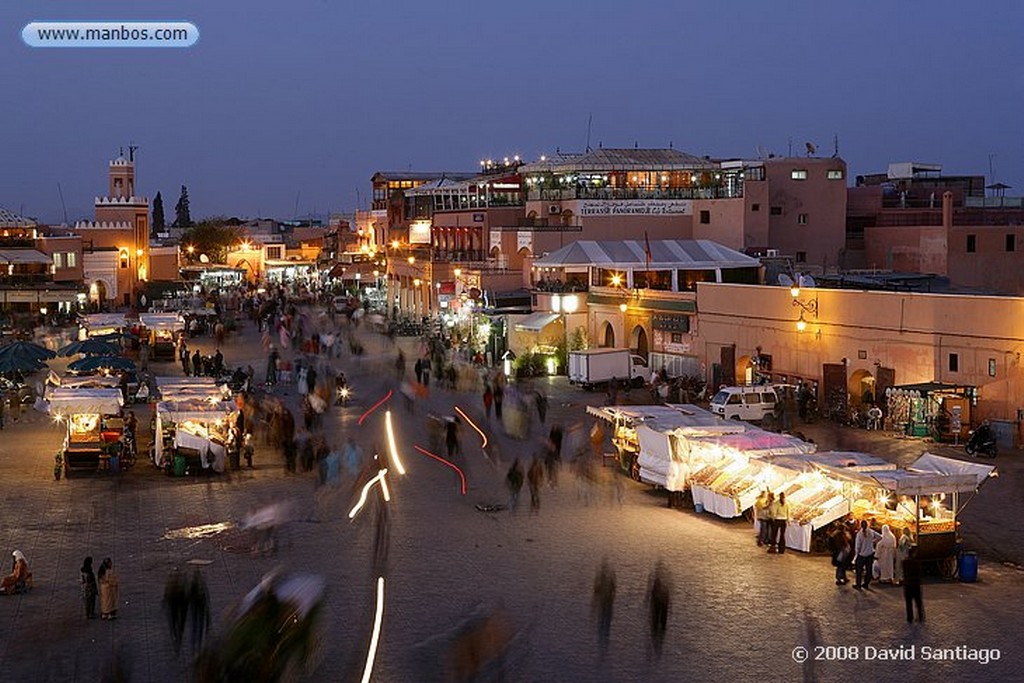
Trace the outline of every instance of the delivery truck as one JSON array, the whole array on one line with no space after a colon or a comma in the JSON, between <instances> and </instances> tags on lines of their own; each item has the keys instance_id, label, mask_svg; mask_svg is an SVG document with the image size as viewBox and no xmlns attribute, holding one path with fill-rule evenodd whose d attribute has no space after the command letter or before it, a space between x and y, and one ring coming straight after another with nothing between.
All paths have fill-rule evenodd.
<instances>
[{"instance_id":1,"label":"delivery truck","mask_svg":"<svg viewBox=\"0 0 1024 683\"><path fill-rule=\"evenodd\" d=\"M641 357L631 353L629 349L600 348L580 351L570 351L568 359L568 373L570 383L579 385L588 390L608 383L614 378L622 382L628 382L635 386L642 386L647 378L647 362Z\"/></svg>"}]
</instances>

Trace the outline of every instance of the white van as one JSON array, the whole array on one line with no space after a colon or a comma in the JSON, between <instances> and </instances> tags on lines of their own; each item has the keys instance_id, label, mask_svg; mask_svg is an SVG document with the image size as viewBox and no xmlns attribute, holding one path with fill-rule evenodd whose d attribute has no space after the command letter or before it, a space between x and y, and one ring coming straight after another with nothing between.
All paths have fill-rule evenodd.
<instances>
[{"instance_id":1,"label":"white van","mask_svg":"<svg viewBox=\"0 0 1024 683\"><path fill-rule=\"evenodd\" d=\"M769 415L769 421L774 418L774 410L779 398L774 388L769 385L757 385L755 386L742 386L726 387L718 391L711 401L710 408L711 412L726 419L736 419L759 422Z\"/></svg>"}]
</instances>

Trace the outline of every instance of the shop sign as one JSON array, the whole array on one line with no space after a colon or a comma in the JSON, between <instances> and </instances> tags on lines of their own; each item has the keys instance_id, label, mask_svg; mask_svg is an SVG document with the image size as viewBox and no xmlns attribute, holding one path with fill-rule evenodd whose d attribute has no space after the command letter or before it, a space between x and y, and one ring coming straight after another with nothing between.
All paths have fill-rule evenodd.
<instances>
[{"instance_id":1,"label":"shop sign","mask_svg":"<svg viewBox=\"0 0 1024 683\"><path fill-rule=\"evenodd\" d=\"M623 201L605 200L581 200L579 204L579 216L602 216L643 215L647 216L662 215L692 215L692 202L688 200L627 200Z\"/></svg>"},{"instance_id":2,"label":"shop sign","mask_svg":"<svg viewBox=\"0 0 1024 683\"><path fill-rule=\"evenodd\" d=\"M484 214L482 213L473 213L472 216L472 220L475 222L483 222L484 220Z\"/></svg>"},{"instance_id":3,"label":"shop sign","mask_svg":"<svg viewBox=\"0 0 1024 683\"><path fill-rule=\"evenodd\" d=\"M652 329L672 332L689 332L690 328L690 323L689 316L682 315L662 314L655 314L651 316Z\"/></svg>"},{"instance_id":4,"label":"shop sign","mask_svg":"<svg viewBox=\"0 0 1024 683\"><path fill-rule=\"evenodd\" d=\"M429 244L431 240L431 220L417 220L410 223L409 234L409 240L410 244Z\"/></svg>"},{"instance_id":5,"label":"shop sign","mask_svg":"<svg viewBox=\"0 0 1024 683\"><path fill-rule=\"evenodd\" d=\"M493 250L495 247L500 249L501 243L501 230L489 230L489 250Z\"/></svg>"},{"instance_id":6,"label":"shop sign","mask_svg":"<svg viewBox=\"0 0 1024 683\"><path fill-rule=\"evenodd\" d=\"M529 250L532 254L532 246L533 236L531 231L517 231L517 245L516 250L517 252L525 248Z\"/></svg>"},{"instance_id":7,"label":"shop sign","mask_svg":"<svg viewBox=\"0 0 1024 683\"><path fill-rule=\"evenodd\" d=\"M962 406L958 405L953 405L951 413L951 432L959 432L962 428Z\"/></svg>"}]
</instances>

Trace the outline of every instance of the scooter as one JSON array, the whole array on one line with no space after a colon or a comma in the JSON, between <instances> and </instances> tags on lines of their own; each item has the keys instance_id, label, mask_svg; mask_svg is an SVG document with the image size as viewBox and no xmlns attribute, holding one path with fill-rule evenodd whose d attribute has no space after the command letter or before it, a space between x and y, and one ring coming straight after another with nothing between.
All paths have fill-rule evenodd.
<instances>
[{"instance_id":1,"label":"scooter","mask_svg":"<svg viewBox=\"0 0 1024 683\"><path fill-rule=\"evenodd\" d=\"M351 395L351 391L348 385L344 385L337 389L337 403L344 407L346 407Z\"/></svg>"},{"instance_id":2,"label":"scooter","mask_svg":"<svg viewBox=\"0 0 1024 683\"><path fill-rule=\"evenodd\" d=\"M990 428L983 427L969 432L967 441L965 445L965 451L971 456L980 455L995 458L997 454L997 445L995 435Z\"/></svg>"}]
</instances>

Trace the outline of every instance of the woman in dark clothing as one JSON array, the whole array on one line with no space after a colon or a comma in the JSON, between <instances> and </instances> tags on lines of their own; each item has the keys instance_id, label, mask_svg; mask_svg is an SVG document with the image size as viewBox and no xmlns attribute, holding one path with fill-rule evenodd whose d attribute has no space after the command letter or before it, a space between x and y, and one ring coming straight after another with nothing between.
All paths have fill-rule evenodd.
<instances>
[{"instance_id":1,"label":"woman in dark clothing","mask_svg":"<svg viewBox=\"0 0 1024 683\"><path fill-rule=\"evenodd\" d=\"M84 559L81 569L81 584L82 596L85 606L86 619L96 619L96 602L98 591L98 586L96 577L92 566L93 560L91 556Z\"/></svg>"}]
</instances>

